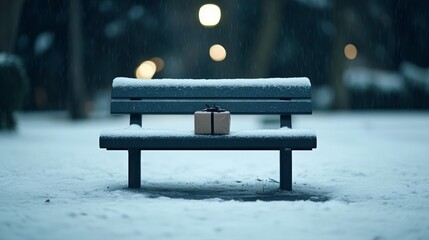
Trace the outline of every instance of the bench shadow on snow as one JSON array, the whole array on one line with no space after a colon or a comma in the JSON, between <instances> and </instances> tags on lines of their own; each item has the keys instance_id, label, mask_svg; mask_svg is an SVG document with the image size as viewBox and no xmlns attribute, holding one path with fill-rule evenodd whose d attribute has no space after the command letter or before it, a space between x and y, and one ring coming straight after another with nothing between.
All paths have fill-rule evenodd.
<instances>
[{"instance_id":1,"label":"bench shadow on snow","mask_svg":"<svg viewBox=\"0 0 429 240\"><path fill-rule=\"evenodd\" d=\"M196 183L153 183L143 182L142 187L138 190L134 190L126 188L122 188L122 190L137 193L143 194L150 198L164 197L178 199L188 199L195 200L214 199L244 201L297 201L304 200L302 201L324 202L331 199L329 192L322 192L319 188L310 186L305 184L294 184L292 192L279 190L278 182L270 180L259 180L251 183L246 183L238 181L231 183L211 182L198 184Z\"/></svg>"}]
</instances>

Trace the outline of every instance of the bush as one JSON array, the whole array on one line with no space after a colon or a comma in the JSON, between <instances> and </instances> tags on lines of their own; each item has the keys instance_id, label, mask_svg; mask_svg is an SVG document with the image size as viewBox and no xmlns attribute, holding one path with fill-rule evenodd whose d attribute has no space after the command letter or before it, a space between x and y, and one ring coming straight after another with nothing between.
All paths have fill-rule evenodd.
<instances>
[{"instance_id":1,"label":"bush","mask_svg":"<svg viewBox=\"0 0 429 240\"><path fill-rule=\"evenodd\" d=\"M17 56L5 53L0 53L0 129L13 129L16 127L16 123L13 114L14 111L20 108L21 105L28 87L28 81L25 69L21 60Z\"/></svg>"}]
</instances>

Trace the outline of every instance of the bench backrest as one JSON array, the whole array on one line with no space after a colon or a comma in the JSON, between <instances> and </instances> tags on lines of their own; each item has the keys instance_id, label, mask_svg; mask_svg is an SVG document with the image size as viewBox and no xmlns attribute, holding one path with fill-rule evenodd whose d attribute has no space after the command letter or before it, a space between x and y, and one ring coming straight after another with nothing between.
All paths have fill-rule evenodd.
<instances>
[{"instance_id":1,"label":"bench backrest","mask_svg":"<svg viewBox=\"0 0 429 240\"><path fill-rule=\"evenodd\" d=\"M113 80L112 91L111 113L118 114L192 114L197 111L204 109L206 104L211 105L215 104L229 111L233 114L309 114L312 112L311 95L311 84L308 78L282 78L260 79L213 79L209 80L201 79L158 79L146 80L127 78L117 78Z\"/></svg>"}]
</instances>

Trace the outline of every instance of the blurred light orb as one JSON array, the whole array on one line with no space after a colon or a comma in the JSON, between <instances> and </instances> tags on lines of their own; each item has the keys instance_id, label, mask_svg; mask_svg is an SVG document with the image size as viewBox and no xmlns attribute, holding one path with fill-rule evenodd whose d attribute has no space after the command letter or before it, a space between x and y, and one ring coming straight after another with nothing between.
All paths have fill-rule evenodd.
<instances>
[{"instance_id":1,"label":"blurred light orb","mask_svg":"<svg viewBox=\"0 0 429 240\"><path fill-rule=\"evenodd\" d=\"M221 61L225 59L226 57L226 51L224 47L218 44L214 44L216 45L211 46L209 52L210 57L215 61Z\"/></svg>"},{"instance_id":2,"label":"blurred light orb","mask_svg":"<svg viewBox=\"0 0 429 240\"><path fill-rule=\"evenodd\" d=\"M139 65L136 70L136 77L139 79L151 79L154 75L156 71L157 70L156 65L153 61L145 61Z\"/></svg>"},{"instance_id":3,"label":"blurred light orb","mask_svg":"<svg viewBox=\"0 0 429 240\"><path fill-rule=\"evenodd\" d=\"M344 49L344 53L347 59L352 60L354 60L357 56L357 49L355 45L351 44L347 44Z\"/></svg>"},{"instance_id":4,"label":"blurred light orb","mask_svg":"<svg viewBox=\"0 0 429 240\"><path fill-rule=\"evenodd\" d=\"M199 18L200 22L203 26L210 27L214 26L218 24L221 18L221 10L217 5L213 4L204 4L199 10Z\"/></svg>"},{"instance_id":5,"label":"blurred light orb","mask_svg":"<svg viewBox=\"0 0 429 240\"><path fill-rule=\"evenodd\" d=\"M165 64L162 58L158 57L155 57L150 60L155 63L156 67L156 72L158 72L162 70L163 70L163 69L165 65Z\"/></svg>"}]
</instances>

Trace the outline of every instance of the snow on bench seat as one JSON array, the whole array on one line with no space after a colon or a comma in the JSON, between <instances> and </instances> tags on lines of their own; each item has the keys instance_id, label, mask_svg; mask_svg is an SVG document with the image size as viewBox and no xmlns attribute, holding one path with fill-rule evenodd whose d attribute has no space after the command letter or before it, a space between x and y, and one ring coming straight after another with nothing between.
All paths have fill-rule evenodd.
<instances>
[{"instance_id":1,"label":"snow on bench seat","mask_svg":"<svg viewBox=\"0 0 429 240\"><path fill-rule=\"evenodd\" d=\"M316 135L314 131L305 129L292 129L285 127L277 129L245 130L237 131L233 131L228 135L195 135L192 130L174 130L144 129L137 125L132 125L128 128L116 130L110 130L102 132L100 138L100 148L116 150L136 149L147 150L279 150L285 148L296 150L310 150L316 147Z\"/></svg>"}]
</instances>

